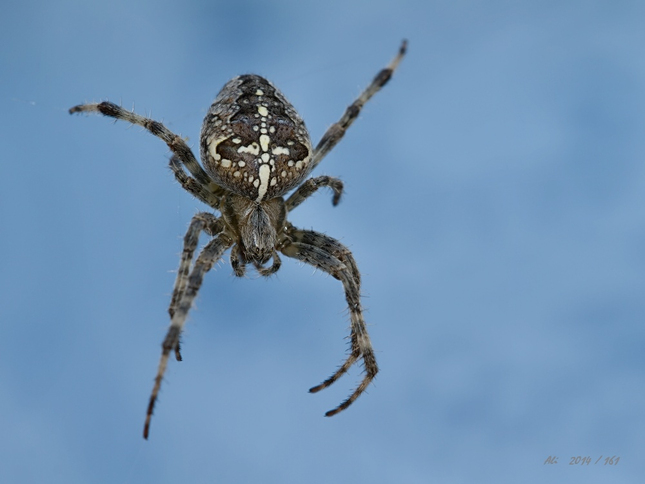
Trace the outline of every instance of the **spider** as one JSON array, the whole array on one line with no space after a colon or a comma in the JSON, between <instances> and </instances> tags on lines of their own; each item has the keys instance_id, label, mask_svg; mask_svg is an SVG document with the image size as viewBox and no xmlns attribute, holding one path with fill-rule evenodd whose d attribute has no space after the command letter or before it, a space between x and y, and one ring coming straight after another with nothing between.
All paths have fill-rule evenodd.
<instances>
[{"instance_id":1,"label":"spider","mask_svg":"<svg viewBox=\"0 0 645 484\"><path fill-rule=\"evenodd\" d=\"M69 113L93 112L141 126L164 141L172 152L169 165L181 187L222 215L216 216L209 212L200 212L193 217L185 236L180 262L168 311L172 321L162 345L162 353L146 413L143 436L148 438L153 411L171 352L181 361L180 336L188 315L205 275L230 247L230 263L236 277L244 276L247 264L252 264L262 277L274 274L282 266L279 253L319 268L342 282L349 309L351 325L351 350L349 356L333 375L308 391L315 393L334 384L359 358L363 360L365 375L350 397L324 415L330 417L348 408L367 388L379 370L363 316L360 299L360 274L351 252L337 240L321 233L297 228L287 221L287 214L322 187L329 187L333 192L332 204L337 206L344 188L341 180L326 175L305 179L339 141L357 117L365 103L388 82L406 53L407 43L404 39L393 61L378 73L370 84L346 110L341 118L328 129L314 150L303 120L282 93L269 81L257 75L242 75L228 81L217 96L204 119L200 139L201 166L184 140L156 121L138 115L110 102L83 104L70 108ZM212 238L193 261L202 231ZM285 201L284 194L296 189Z\"/></svg>"}]
</instances>

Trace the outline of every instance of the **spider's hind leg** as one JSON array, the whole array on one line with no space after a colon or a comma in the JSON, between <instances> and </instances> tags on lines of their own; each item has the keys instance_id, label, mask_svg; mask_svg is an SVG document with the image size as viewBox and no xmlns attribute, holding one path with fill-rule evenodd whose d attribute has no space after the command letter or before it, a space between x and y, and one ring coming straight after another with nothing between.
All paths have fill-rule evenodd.
<instances>
[{"instance_id":1,"label":"spider's hind leg","mask_svg":"<svg viewBox=\"0 0 645 484\"><path fill-rule=\"evenodd\" d=\"M345 134L347 130L359 115L363 107L371 98L375 94L389 81L407 51L407 42L405 39L401 45L397 54L388 66L382 69L374 78L371 83L346 110L338 122L329 127L315 148L311 163L312 169L319 164L322 160L333 148Z\"/></svg>"},{"instance_id":2,"label":"spider's hind leg","mask_svg":"<svg viewBox=\"0 0 645 484\"><path fill-rule=\"evenodd\" d=\"M365 373L363 380L349 397L334 409L327 412L325 416L333 416L350 406L367 388L378 372L378 368L369 336L363 316L360 300L360 275L351 252L338 241L318 232L290 228L289 232L290 242L281 249L284 254L312 265L326 272L343 283L346 299L349 307L351 326L351 352L345 361L333 375L319 385L311 388L310 392L314 393L326 388L335 382L353 366L359 358L363 358Z\"/></svg>"},{"instance_id":3,"label":"spider's hind leg","mask_svg":"<svg viewBox=\"0 0 645 484\"><path fill-rule=\"evenodd\" d=\"M137 114L108 101L103 102L78 105L69 109L70 114L85 112L90 113L98 113L118 120L122 120L142 127L155 136L164 141L172 152L183 164L198 184L203 186L208 187L208 191L217 196L223 195L224 190L215 184L201 166L188 146L183 138L169 130L161 123ZM188 188L182 182L182 186L201 199L196 193Z\"/></svg>"},{"instance_id":4,"label":"spider's hind leg","mask_svg":"<svg viewBox=\"0 0 645 484\"><path fill-rule=\"evenodd\" d=\"M211 182L206 185L187 175L183 169L181 159L174 153L169 162L169 166L175 177L182 187L194 196L206 204L217 209L219 205L222 189L213 183Z\"/></svg>"}]
</instances>

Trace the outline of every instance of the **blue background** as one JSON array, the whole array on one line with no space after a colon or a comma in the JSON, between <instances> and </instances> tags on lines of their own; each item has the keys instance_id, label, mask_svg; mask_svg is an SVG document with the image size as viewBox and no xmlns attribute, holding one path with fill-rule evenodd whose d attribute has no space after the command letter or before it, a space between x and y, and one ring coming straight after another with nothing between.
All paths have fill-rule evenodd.
<instances>
[{"instance_id":1,"label":"blue background","mask_svg":"<svg viewBox=\"0 0 645 484\"><path fill-rule=\"evenodd\" d=\"M0 461L0 481L10 483L260 482L265 483L586 482L599 483L642 482L645 477L645 3L634 1L425 2L421 1L230 2L26 1L3 5L0 21L0 268ZM167 168L168 148L138 127L95 116L69 116L66 109L76 104L108 99L161 121L196 147L203 115L222 85L236 74L252 72L268 77L287 95L306 121L314 142L395 53L402 38L409 38L409 53L391 82L368 105L346 137L314 173L342 177L347 195L336 209L322 191L292 213L292 223L336 236L353 250L363 275L366 315L381 370L374 385L347 411L329 420L322 415L346 397L362 375L357 368L326 391L311 396L306 390L328 376L345 357L348 320L341 285L333 278L288 259L274 278L234 278L227 259L208 275L186 329L182 364L171 361L147 443L141 436L145 410L168 322L167 309L183 235L193 214L206 208L179 187ZM621 456L617 467L593 463L600 457ZM591 466L569 466L574 456L591 457ZM544 465L548 456L558 456L557 465Z\"/></svg>"}]
</instances>

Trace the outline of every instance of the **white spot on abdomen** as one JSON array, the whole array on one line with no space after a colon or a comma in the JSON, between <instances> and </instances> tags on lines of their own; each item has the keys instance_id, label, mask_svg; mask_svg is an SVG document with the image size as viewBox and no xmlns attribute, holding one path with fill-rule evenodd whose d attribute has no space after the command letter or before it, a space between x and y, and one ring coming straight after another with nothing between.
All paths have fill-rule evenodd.
<instances>
[{"instance_id":1,"label":"white spot on abdomen","mask_svg":"<svg viewBox=\"0 0 645 484\"><path fill-rule=\"evenodd\" d=\"M262 134L259 139L261 147L263 151L268 151L270 141L270 137L265 134Z\"/></svg>"},{"instance_id":2,"label":"white spot on abdomen","mask_svg":"<svg viewBox=\"0 0 645 484\"><path fill-rule=\"evenodd\" d=\"M288 148L280 147L276 147L272 150L272 154L276 155L276 156L281 154L288 155L290 154L290 152Z\"/></svg>"},{"instance_id":3,"label":"white spot on abdomen","mask_svg":"<svg viewBox=\"0 0 645 484\"><path fill-rule=\"evenodd\" d=\"M259 175L260 185L258 188L258 197L256 201L261 201L267 191L269 182L270 171L270 167L266 164L262 164L259 169Z\"/></svg>"},{"instance_id":4,"label":"white spot on abdomen","mask_svg":"<svg viewBox=\"0 0 645 484\"><path fill-rule=\"evenodd\" d=\"M240 146L237 150L238 153L249 153L253 155L258 155L259 153L259 146L254 141L253 143L247 146Z\"/></svg>"}]
</instances>

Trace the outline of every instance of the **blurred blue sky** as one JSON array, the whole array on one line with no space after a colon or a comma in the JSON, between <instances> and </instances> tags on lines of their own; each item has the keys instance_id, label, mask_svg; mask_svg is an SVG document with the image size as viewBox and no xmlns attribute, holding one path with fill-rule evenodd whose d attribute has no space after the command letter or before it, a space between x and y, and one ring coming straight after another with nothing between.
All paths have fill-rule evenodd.
<instances>
[{"instance_id":1,"label":"blurred blue sky","mask_svg":"<svg viewBox=\"0 0 645 484\"><path fill-rule=\"evenodd\" d=\"M0 358L0 481L10 483L260 482L265 483L643 482L645 466L645 3L632 1L425 2L421 1L229 2L27 1L4 4L0 24L0 150L2 154L0 185L0 322L4 336ZM292 223L337 237L352 249L363 274L367 319L381 370L374 385L347 411L329 420L322 416L349 393L361 376L357 368L326 391L311 396L306 390L326 378L345 356L348 321L341 285L335 279L288 259L274 278L234 278L227 262L209 273L186 329L182 363L171 362L147 443L141 436L145 410L168 321L166 312L183 235L193 213L206 208L181 189L167 168L168 147L140 129L95 116L69 116L66 109L78 103L108 99L161 121L196 147L203 116L222 85L236 74L253 72L271 79L304 117L314 142L395 53L402 38L409 38L409 52L390 84L371 101L342 142L314 172L343 178L347 197L334 209L328 193L320 193L292 212ZM621 456L617 467L592 463L599 457ZM590 466L568 465L574 456L592 457ZM558 464L543 465L548 456L558 456Z\"/></svg>"}]
</instances>

